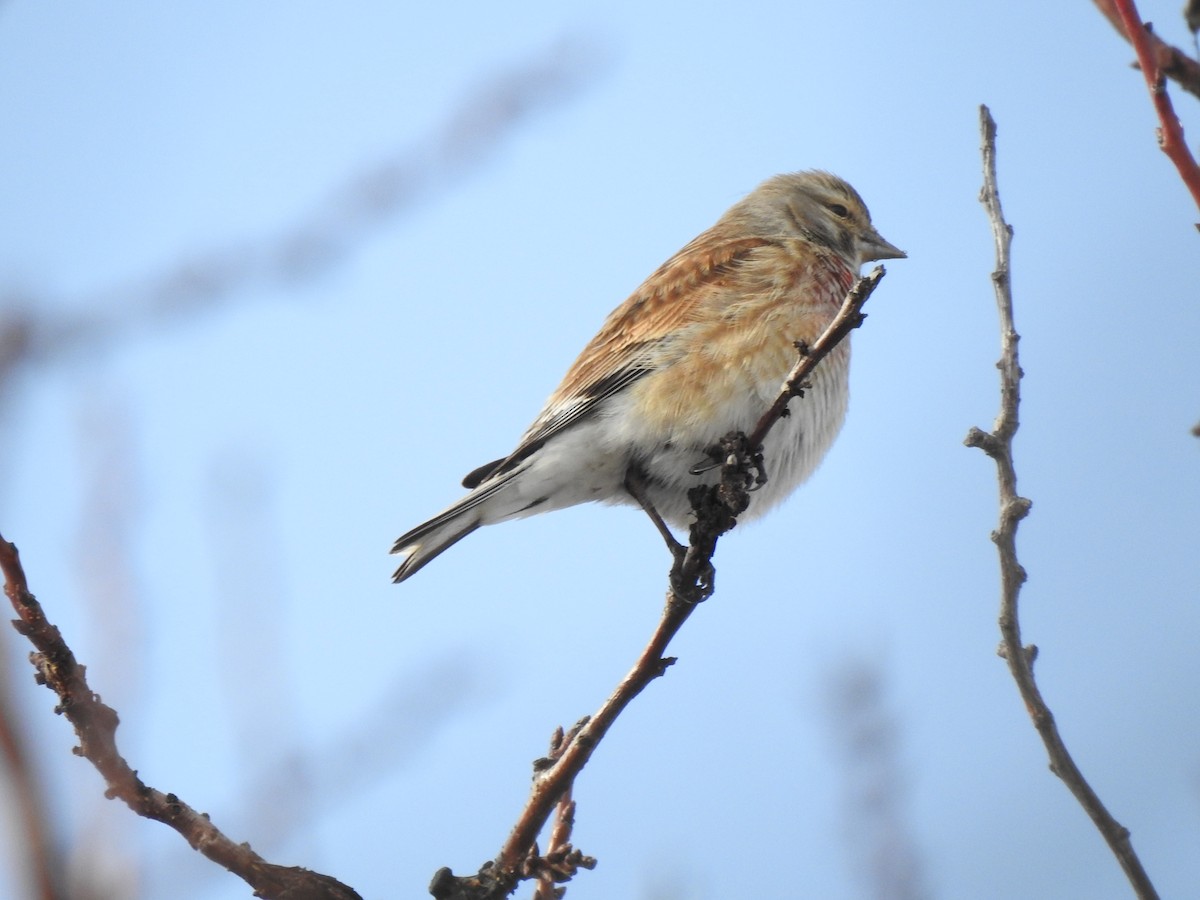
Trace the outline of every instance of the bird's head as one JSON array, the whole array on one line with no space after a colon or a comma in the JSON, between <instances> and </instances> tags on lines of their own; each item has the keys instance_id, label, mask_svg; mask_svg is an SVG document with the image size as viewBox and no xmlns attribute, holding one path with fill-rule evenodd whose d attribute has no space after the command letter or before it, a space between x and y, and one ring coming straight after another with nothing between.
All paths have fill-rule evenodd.
<instances>
[{"instance_id":1,"label":"bird's head","mask_svg":"<svg viewBox=\"0 0 1200 900\"><path fill-rule=\"evenodd\" d=\"M754 231L764 237L800 237L837 252L856 272L866 261L905 258L906 254L882 237L873 226L866 206L856 191L842 179L825 171L805 171L779 175L765 181L735 207Z\"/></svg>"}]
</instances>

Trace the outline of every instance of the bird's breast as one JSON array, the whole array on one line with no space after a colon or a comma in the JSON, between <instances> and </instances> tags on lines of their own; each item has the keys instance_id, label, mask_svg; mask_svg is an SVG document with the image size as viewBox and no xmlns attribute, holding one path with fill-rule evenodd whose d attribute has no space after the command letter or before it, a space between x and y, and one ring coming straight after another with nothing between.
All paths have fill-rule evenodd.
<instances>
[{"instance_id":1,"label":"bird's breast","mask_svg":"<svg viewBox=\"0 0 1200 900\"><path fill-rule=\"evenodd\" d=\"M658 341L655 370L631 386L631 410L647 431L674 442L685 442L699 431L707 434L751 426L770 404L798 358L797 342L814 343L832 320L854 278L848 267L825 258L812 258L802 265L779 249L774 257L768 256L739 271L737 277L697 298L687 323ZM826 370L847 369L849 353L845 342L819 367ZM844 373L832 381L845 385Z\"/></svg>"}]
</instances>

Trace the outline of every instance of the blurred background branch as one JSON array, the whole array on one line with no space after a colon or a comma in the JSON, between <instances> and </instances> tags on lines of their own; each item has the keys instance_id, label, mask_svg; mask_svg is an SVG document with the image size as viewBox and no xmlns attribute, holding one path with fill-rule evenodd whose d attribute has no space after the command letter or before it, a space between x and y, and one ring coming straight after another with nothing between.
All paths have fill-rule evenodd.
<instances>
[{"instance_id":1,"label":"blurred background branch","mask_svg":"<svg viewBox=\"0 0 1200 900\"><path fill-rule=\"evenodd\" d=\"M850 868L861 887L860 897L875 900L924 900L932 896L925 884L924 865L906 808L907 780L900 749L900 724L887 703L885 674L880 663L864 658L849 660L832 673L828 697L829 722L838 746L838 758L843 768L845 823Z\"/></svg>"},{"instance_id":2,"label":"blurred background branch","mask_svg":"<svg viewBox=\"0 0 1200 900\"><path fill-rule=\"evenodd\" d=\"M169 264L159 272L76 299L49 299L11 286L0 289L0 411L15 378L25 368L51 364L78 353L101 351L141 333L175 326L259 295L264 287L291 287L336 266L368 237L394 219L410 213L481 169L507 140L535 116L570 101L596 82L607 60L598 44L576 37L562 37L536 57L522 61L483 78L432 134L350 175L296 221L283 224L275 233L242 239Z\"/></svg>"}]
</instances>

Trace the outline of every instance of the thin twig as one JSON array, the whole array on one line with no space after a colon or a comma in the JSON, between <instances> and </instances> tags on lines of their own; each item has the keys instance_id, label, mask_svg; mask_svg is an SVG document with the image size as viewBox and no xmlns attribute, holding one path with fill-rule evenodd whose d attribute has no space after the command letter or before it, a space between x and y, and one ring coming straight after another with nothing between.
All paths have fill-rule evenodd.
<instances>
[{"instance_id":1,"label":"thin twig","mask_svg":"<svg viewBox=\"0 0 1200 900\"><path fill-rule=\"evenodd\" d=\"M0 536L0 568L5 578L5 592L19 617L12 625L37 648L30 658L37 671L37 680L55 692L60 702L55 711L68 717L80 742L75 752L90 761L105 779L107 797L120 799L139 815L162 822L180 833L192 847L246 881L260 897L281 900L360 900L358 893L330 877L297 867L286 867L269 863L251 850L248 844L234 843L212 824L208 816L193 809L173 794L161 792L145 784L117 750L115 731L119 723L117 713L101 701L88 685L83 666L79 664L57 628L47 620L40 605L30 590L16 547Z\"/></svg>"},{"instance_id":2,"label":"thin twig","mask_svg":"<svg viewBox=\"0 0 1200 900\"><path fill-rule=\"evenodd\" d=\"M535 777L530 797L496 859L485 864L475 876L454 876L448 867L437 871L429 891L438 900L501 900L513 891L523 876L521 867L534 851L536 839L559 800L564 797L604 736L626 706L676 661L665 655L668 645L702 600L711 595L713 571L711 561L719 537L735 525L737 515L747 507L755 461L767 432L781 417L791 398L802 396L806 379L823 359L863 321L862 307L886 271L879 265L867 276L856 281L834 319L811 347L799 346L800 360L788 376L775 401L749 438L740 433L727 436L721 443L722 477L717 485L695 487L689 495L698 519L691 527L688 552L672 567L664 612L651 639L628 674L595 714L582 720L535 765Z\"/></svg>"},{"instance_id":3,"label":"thin twig","mask_svg":"<svg viewBox=\"0 0 1200 900\"><path fill-rule=\"evenodd\" d=\"M1010 272L1010 248L1013 231L1004 219L998 192L996 172L996 124L986 106L980 106L984 183L980 198L987 211L994 238L997 264L992 277L1000 316L1002 353L998 365L1001 383L1001 407L991 433L972 427L963 443L981 449L997 463L1000 509L999 527L991 534L999 555L1001 579L1001 600L999 626L1003 638L999 653L1005 659L1027 709L1047 751L1051 770L1063 781L1092 820L1124 870L1139 899L1156 900L1158 896L1133 849L1128 831L1112 817L1078 768L1059 733L1052 713L1045 701L1034 679L1033 664L1038 652L1036 646L1022 644L1018 612L1019 591L1027 576L1017 557L1015 542L1019 522L1028 514L1032 503L1018 494L1012 442L1019 423L1020 382L1022 375L1017 350L1019 338L1014 325Z\"/></svg>"},{"instance_id":4,"label":"thin twig","mask_svg":"<svg viewBox=\"0 0 1200 900\"><path fill-rule=\"evenodd\" d=\"M1151 25L1142 23L1133 0L1113 0L1126 33L1134 48L1160 122L1157 134L1160 147L1175 166L1198 208L1200 208L1200 169L1184 139L1183 130L1166 89L1164 72L1151 44Z\"/></svg>"},{"instance_id":5,"label":"thin twig","mask_svg":"<svg viewBox=\"0 0 1200 900\"><path fill-rule=\"evenodd\" d=\"M1200 98L1200 63L1183 51L1167 43L1156 35L1148 32L1146 38L1156 67L1190 93ZM1120 34L1132 43L1130 31L1126 27L1117 6L1118 0L1093 0L1094 3Z\"/></svg>"},{"instance_id":6,"label":"thin twig","mask_svg":"<svg viewBox=\"0 0 1200 900\"><path fill-rule=\"evenodd\" d=\"M527 855L560 797L568 790L618 716L650 683L663 674L676 660L664 656L667 646L697 605L668 602L658 626L634 666L596 713L567 735L562 748L535 777L529 800L496 858L493 868L503 873L516 872L521 862Z\"/></svg>"},{"instance_id":7,"label":"thin twig","mask_svg":"<svg viewBox=\"0 0 1200 900\"><path fill-rule=\"evenodd\" d=\"M586 855L572 846L570 838L574 824L575 804L569 787L559 799L547 849L544 856L539 854L535 845L526 864L526 876L537 879L537 886L531 900L563 900L567 887L558 885L573 878L579 868L593 869L596 864L595 858ZM555 734L560 743L564 738L560 728Z\"/></svg>"}]
</instances>

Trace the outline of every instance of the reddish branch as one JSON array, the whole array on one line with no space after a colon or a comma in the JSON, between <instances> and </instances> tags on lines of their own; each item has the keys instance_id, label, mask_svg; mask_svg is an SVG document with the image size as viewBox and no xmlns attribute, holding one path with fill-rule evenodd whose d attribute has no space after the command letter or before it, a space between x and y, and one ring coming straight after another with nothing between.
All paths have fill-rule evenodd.
<instances>
[{"instance_id":1,"label":"reddish branch","mask_svg":"<svg viewBox=\"0 0 1200 900\"><path fill-rule=\"evenodd\" d=\"M536 761L534 782L529 799L496 859L485 864L475 876L455 876L447 867L436 872L429 891L438 900L500 900L510 894L520 881L539 869L536 840L556 805L562 802L605 734L628 704L676 661L665 655L669 643L701 602L713 593L712 557L719 537L736 525L736 518L748 505L749 492L761 470L761 444L770 428L783 416L791 398L803 396L808 376L828 353L864 320L862 307L885 273L879 265L868 276L859 279L845 299L836 317L811 347L799 345L800 359L789 375L771 409L762 417L750 438L740 433L728 435L721 443L722 477L717 485L696 487L689 496L698 519L691 527L688 551L673 565L664 613L651 639L628 674L595 714L580 721L560 740L554 740L549 757Z\"/></svg>"},{"instance_id":2,"label":"reddish branch","mask_svg":"<svg viewBox=\"0 0 1200 900\"><path fill-rule=\"evenodd\" d=\"M1145 30L1144 41L1147 45L1153 62L1153 66L1191 93L1200 99L1200 63L1183 51L1166 43L1151 31ZM1140 26L1131 29L1126 26L1119 8L1122 0L1094 0L1095 4L1120 34L1133 43L1132 34L1143 30ZM1148 69L1139 55L1139 61L1143 69Z\"/></svg>"},{"instance_id":3,"label":"reddish branch","mask_svg":"<svg viewBox=\"0 0 1200 900\"><path fill-rule=\"evenodd\" d=\"M1052 714L1034 679L1033 664L1038 652L1035 645L1023 646L1018 613L1019 593L1027 576L1017 557L1015 542L1018 525L1031 509L1031 501L1018 495L1012 444L1019 422L1020 382L1022 375L1018 354L1019 336L1015 330L1009 267L1012 230L1004 219L997 188L995 156L996 125L986 105L980 108L983 139L984 183L981 199L987 210L995 242L997 267L992 276L1001 320L1002 352L997 366L1001 375L1001 410L990 433L973 426L964 442L967 446L980 448L997 464L1001 521L991 537L998 549L1001 578L1001 604L999 622L1002 638L1000 653L1006 661L1027 709L1047 751L1051 770L1063 781L1092 820L1124 870L1139 899L1156 900L1158 896L1133 849L1128 830L1113 818L1079 769L1065 745Z\"/></svg>"},{"instance_id":4,"label":"reddish branch","mask_svg":"<svg viewBox=\"0 0 1200 900\"><path fill-rule=\"evenodd\" d=\"M333 878L301 868L273 865L252 851L247 844L237 844L220 832L205 814L196 811L173 794L164 793L145 784L117 750L115 733L119 720L116 712L88 687L84 666L79 664L57 628L47 620L39 603L31 592L15 546L0 537L0 568L5 578L5 592L19 617L12 625L37 648L30 658L36 669L38 682L50 688L60 699L55 711L69 719L80 742L75 752L90 761L105 779L107 797L120 799L139 815L162 822L180 833L194 849L239 876L255 889L256 896L281 900L359 900L358 894Z\"/></svg>"},{"instance_id":5,"label":"reddish branch","mask_svg":"<svg viewBox=\"0 0 1200 900\"><path fill-rule=\"evenodd\" d=\"M1176 78L1184 87L1200 97L1200 65L1179 50L1159 40L1148 23L1143 24L1133 0L1096 0L1096 5L1133 45L1142 74L1145 78L1159 123L1158 144L1180 174L1196 205L1200 209L1200 171L1183 135L1183 128L1166 91L1166 77ZM1180 78L1180 72L1186 73L1186 78Z\"/></svg>"},{"instance_id":6,"label":"reddish branch","mask_svg":"<svg viewBox=\"0 0 1200 900\"><path fill-rule=\"evenodd\" d=\"M1161 148L1175 165L1198 207L1200 207L1200 170L1185 141L1181 124L1174 110L1166 89L1164 72L1150 39L1152 35L1151 25L1142 23L1133 0L1114 0L1119 12L1127 34L1134 47L1161 124L1158 135Z\"/></svg>"}]
</instances>

